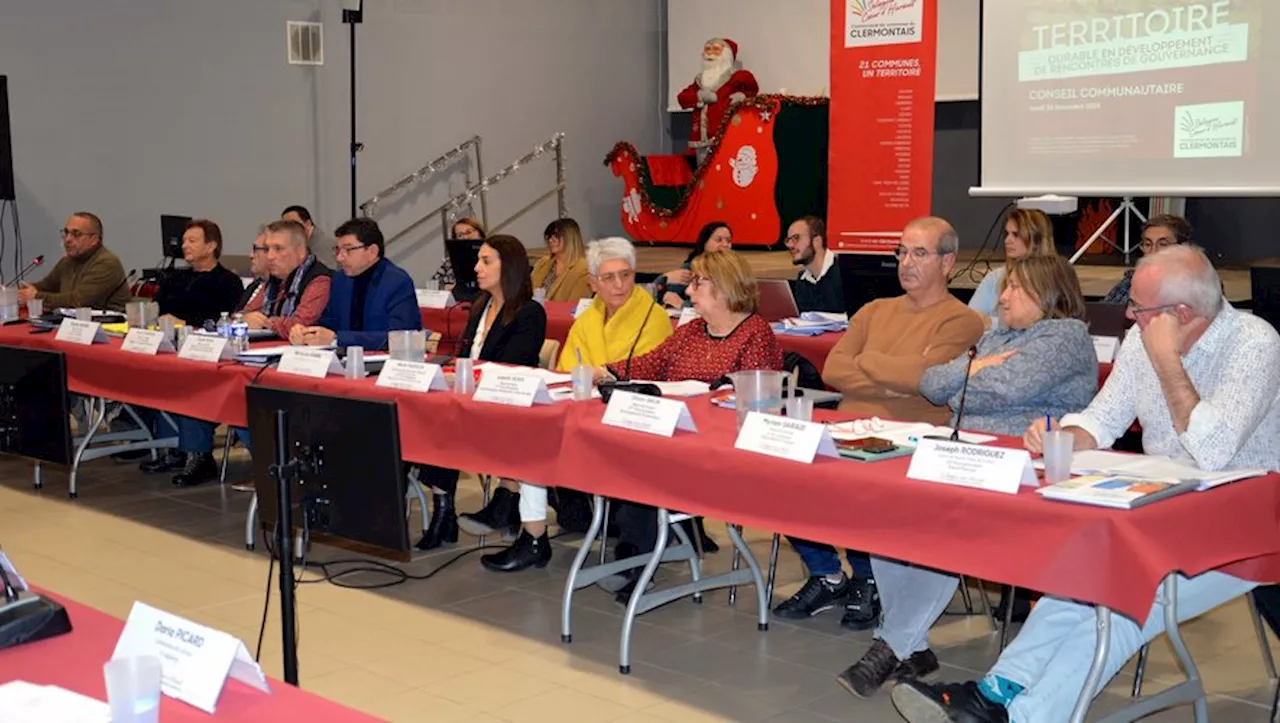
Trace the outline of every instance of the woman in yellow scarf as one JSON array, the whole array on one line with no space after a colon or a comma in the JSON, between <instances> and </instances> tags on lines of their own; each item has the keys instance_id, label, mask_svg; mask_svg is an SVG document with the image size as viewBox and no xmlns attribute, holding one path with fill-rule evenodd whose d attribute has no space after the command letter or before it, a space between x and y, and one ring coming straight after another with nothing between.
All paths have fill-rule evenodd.
<instances>
[{"instance_id":1,"label":"woman in yellow scarf","mask_svg":"<svg viewBox=\"0 0 1280 723\"><path fill-rule=\"evenodd\" d=\"M592 242L585 251L590 284L597 294L591 305L576 319L569 332L558 363L559 370L569 371L580 362L591 367L624 361L630 355L639 356L655 348L674 332L666 310L659 306L645 289L635 284L635 249L628 240L614 237ZM546 532L547 491L545 487L521 482L519 510L524 531L508 549L480 558L485 569L500 572L517 572L533 566L544 567L550 560L550 548L542 541Z\"/></svg>"}]
</instances>

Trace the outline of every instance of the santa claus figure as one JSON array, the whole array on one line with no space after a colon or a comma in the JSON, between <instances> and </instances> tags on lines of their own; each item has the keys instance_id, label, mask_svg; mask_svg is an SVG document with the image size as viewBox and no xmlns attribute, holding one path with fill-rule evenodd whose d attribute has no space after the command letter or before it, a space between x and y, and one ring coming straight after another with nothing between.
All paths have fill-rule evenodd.
<instances>
[{"instance_id":1,"label":"santa claus figure","mask_svg":"<svg viewBox=\"0 0 1280 723\"><path fill-rule=\"evenodd\" d=\"M728 38L714 38L707 41L703 49L703 70L692 83L678 94L677 99L681 108L694 110L690 147L696 152L698 164L702 162L710 151L711 142L731 107L757 94L759 89L756 79L749 71L735 67L735 61L738 54L738 44Z\"/></svg>"}]
</instances>

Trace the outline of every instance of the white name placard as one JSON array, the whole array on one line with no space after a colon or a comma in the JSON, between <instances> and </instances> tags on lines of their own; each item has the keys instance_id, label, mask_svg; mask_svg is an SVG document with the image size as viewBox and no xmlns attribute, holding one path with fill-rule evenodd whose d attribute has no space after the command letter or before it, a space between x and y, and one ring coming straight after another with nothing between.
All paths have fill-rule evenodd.
<instances>
[{"instance_id":1,"label":"white name placard","mask_svg":"<svg viewBox=\"0 0 1280 723\"><path fill-rule=\"evenodd\" d=\"M343 373L343 368L334 351L326 348L298 347L291 347L283 351L278 370L283 373L316 378L323 378L331 373L339 375Z\"/></svg>"},{"instance_id":2,"label":"white name placard","mask_svg":"<svg viewBox=\"0 0 1280 723\"><path fill-rule=\"evenodd\" d=\"M415 289L418 306L422 308L439 309L444 309L454 306L456 302L450 290L441 290Z\"/></svg>"},{"instance_id":3,"label":"white name placard","mask_svg":"<svg viewBox=\"0 0 1280 723\"><path fill-rule=\"evenodd\" d=\"M426 392L430 390L448 390L441 365L395 359L388 359L384 363L374 386L417 392Z\"/></svg>"},{"instance_id":4,"label":"white name placard","mask_svg":"<svg viewBox=\"0 0 1280 723\"><path fill-rule=\"evenodd\" d=\"M552 401L543 378L508 367L485 365L482 369L481 378L473 397L477 401L504 404L514 406L529 407L536 403L549 405Z\"/></svg>"},{"instance_id":5,"label":"white name placard","mask_svg":"<svg viewBox=\"0 0 1280 723\"><path fill-rule=\"evenodd\" d=\"M1025 450L928 439L921 439L912 457L907 474L908 478L1015 494L1022 483L1034 485L1036 480L1029 453Z\"/></svg>"},{"instance_id":6,"label":"white name placard","mask_svg":"<svg viewBox=\"0 0 1280 723\"><path fill-rule=\"evenodd\" d=\"M677 324L677 327L681 327L695 319L699 318L698 314L693 307L684 307L681 311Z\"/></svg>"},{"instance_id":7,"label":"white name placard","mask_svg":"<svg viewBox=\"0 0 1280 723\"><path fill-rule=\"evenodd\" d=\"M73 319L64 319L60 325L55 335L56 340L75 344L88 345L95 343L106 343L105 333L101 330L99 322L89 321L81 321Z\"/></svg>"},{"instance_id":8,"label":"white name placard","mask_svg":"<svg viewBox=\"0 0 1280 723\"><path fill-rule=\"evenodd\" d=\"M1099 363L1112 363L1120 341L1117 337L1111 337L1093 336L1092 339L1097 359Z\"/></svg>"},{"instance_id":9,"label":"white name placard","mask_svg":"<svg viewBox=\"0 0 1280 723\"><path fill-rule=\"evenodd\" d=\"M573 318L577 318L589 308L593 302L594 298L582 298L584 299L579 299L572 313Z\"/></svg>"},{"instance_id":10,"label":"white name placard","mask_svg":"<svg viewBox=\"0 0 1280 723\"><path fill-rule=\"evenodd\" d=\"M224 632L212 629L139 602L135 602L113 653L112 659L142 656L156 656L161 662L162 692L173 698L184 701L210 714L214 714L218 699L228 676L264 692L271 693L267 680L260 667L251 657L242 641Z\"/></svg>"},{"instance_id":11,"label":"white name placard","mask_svg":"<svg viewBox=\"0 0 1280 723\"><path fill-rule=\"evenodd\" d=\"M736 448L809 464L819 455L836 458L839 454L826 425L756 412L749 412L735 442Z\"/></svg>"},{"instance_id":12,"label":"white name placard","mask_svg":"<svg viewBox=\"0 0 1280 723\"><path fill-rule=\"evenodd\" d=\"M156 355L159 351L174 352L174 346L163 331L134 328L128 331L122 343L121 350L128 352L149 355Z\"/></svg>"},{"instance_id":13,"label":"white name placard","mask_svg":"<svg viewBox=\"0 0 1280 723\"><path fill-rule=\"evenodd\" d=\"M215 363L228 355L227 338L218 336L192 333L187 338L178 353L179 358L197 361Z\"/></svg>"},{"instance_id":14,"label":"white name placard","mask_svg":"<svg viewBox=\"0 0 1280 723\"><path fill-rule=\"evenodd\" d=\"M611 395L602 420L604 424L667 437L673 436L676 429L697 432L685 401L616 390Z\"/></svg>"}]
</instances>

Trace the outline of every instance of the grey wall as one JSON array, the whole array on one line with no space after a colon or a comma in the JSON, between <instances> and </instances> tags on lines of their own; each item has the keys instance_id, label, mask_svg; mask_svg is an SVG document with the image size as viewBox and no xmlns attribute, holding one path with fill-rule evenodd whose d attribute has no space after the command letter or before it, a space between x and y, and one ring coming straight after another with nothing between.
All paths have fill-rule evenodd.
<instances>
[{"instance_id":1,"label":"grey wall","mask_svg":"<svg viewBox=\"0 0 1280 723\"><path fill-rule=\"evenodd\" d=\"M159 261L159 214L173 212L218 220L233 252L247 249L255 228L290 203L306 203L329 232L349 214L348 117L348 42L339 0L7 0L0 25L0 72L9 76L15 167L26 256L59 252L56 233L71 210L90 209L103 216L107 242L131 269ZM621 185L600 162L615 141L625 139L655 151L663 142L658 71L658 0L370 0L357 36L359 135L366 147L358 163L361 199L474 134L483 136L485 170L491 174L557 131L566 133L568 210L591 236L618 233ZM491 221L508 216L554 182L553 166L544 160L521 171L494 191L490 204ZM391 234L465 186L462 166L388 209L382 224ZM326 65L314 68L286 64L285 20L323 21ZM398 245L390 250L419 279L429 276L441 258L438 224ZM550 202L510 229L532 246L542 246L541 229L556 213Z\"/></svg>"}]
</instances>

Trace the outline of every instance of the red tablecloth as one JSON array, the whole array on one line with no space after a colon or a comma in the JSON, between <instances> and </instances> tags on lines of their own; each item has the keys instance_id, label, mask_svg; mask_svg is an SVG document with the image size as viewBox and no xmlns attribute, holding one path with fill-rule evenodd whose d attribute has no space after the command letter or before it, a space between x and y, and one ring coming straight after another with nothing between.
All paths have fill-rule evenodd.
<instances>
[{"instance_id":1,"label":"red tablecloth","mask_svg":"<svg viewBox=\"0 0 1280 723\"><path fill-rule=\"evenodd\" d=\"M20 679L39 685L55 685L104 701L106 694L102 666L110 657L125 623L99 611L55 595L56 599L67 608L74 630L66 635L0 651L0 681ZM271 680L271 694L264 694L234 680L228 680L212 718L231 721L273 723L281 721L338 722L361 722L378 720L279 681ZM211 716L183 702L164 697L161 706L161 720L167 723L175 721L206 721Z\"/></svg>"},{"instance_id":2,"label":"red tablecloth","mask_svg":"<svg viewBox=\"0 0 1280 723\"><path fill-rule=\"evenodd\" d=\"M449 309L421 309L423 327L441 334L441 353L455 353L455 347L465 327L468 311L466 307L453 307ZM794 351L802 355L822 371L828 354L840 337L841 333L828 333L817 336L807 337L779 334L778 339L783 351ZM564 343L574 320L572 314L577 302L552 302L545 302L547 317L546 338ZM671 323L675 324L676 320L672 318Z\"/></svg>"},{"instance_id":3,"label":"red tablecloth","mask_svg":"<svg viewBox=\"0 0 1280 723\"><path fill-rule=\"evenodd\" d=\"M1261 581L1280 579L1280 475L1230 484L1208 492L1188 494L1129 512L1045 500L1026 487L1015 496L906 479L909 456L870 464L822 457L811 466L735 449L735 413L712 406L705 396L687 401L699 433L678 432L671 440L601 424L604 404L574 404L563 442L558 484L875 553L883 556L1106 605L1131 617L1144 618L1160 581L1173 570L1194 574L1252 558L1268 558L1230 570Z\"/></svg>"}]
</instances>

